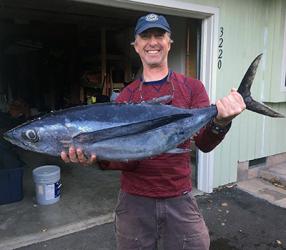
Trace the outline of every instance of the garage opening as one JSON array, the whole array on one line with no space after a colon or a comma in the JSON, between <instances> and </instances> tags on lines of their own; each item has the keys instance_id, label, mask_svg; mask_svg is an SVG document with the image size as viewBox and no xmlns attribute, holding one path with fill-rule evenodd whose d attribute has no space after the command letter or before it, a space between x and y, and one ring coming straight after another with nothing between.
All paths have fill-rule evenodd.
<instances>
[{"instance_id":1,"label":"garage opening","mask_svg":"<svg viewBox=\"0 0 286 250\"><path fill-rule=\"evenodd\" d=\"M52 4L33 1L10 1L0 7L0 103L1 115L6 122L8 118L10 122L1 123L1 133L10 127L51 111L73 106L103 102L108 102L112 99L112 95L120 90L140 74L141 62L130 44L133 40L133 31L137 18L146 12L134 11L85 3L68 3L60 1ZM21 211L37 215L38 211L30 212L33 201L34 189L31 172L33 168L45 164L56 164L62 166L63 176L63 197L60 204L55 204L56 208L71 207L70 201L75 207L84 204L87 213L83 213L78 216L78 220L111 213L118 188L118 173L107 173L108 182L102 182L103 176L98 170L82 170L75 166L67 167L57 159L17 150L25 164L24 193L24 200L18 203L13 203L4 208ZM169 59L169 67L173 70L195 78L199 78L200 66L201 20L176 16L166 15L173 31L172 35L173 43ZM91 193L98 196L105 196L106 192L115 194L110 196L110 201L103 197L99 198L101 204L106 203L104 207L91 205L95 198L91 195L82 195L82 192ZM193 147L191 154L193 173L192 179L195 187L197 182L196 149ZM58 225L74 222L67 219L54 224ZM112 191L106 191L106 183L110 184ZM4 235L9 238L9 228ZM25 233L29 233L26 228L21 230ZM86 209L90 206L93 212ZM11 236L14 229L11 227Z\"/></svg>"}]
</instances>

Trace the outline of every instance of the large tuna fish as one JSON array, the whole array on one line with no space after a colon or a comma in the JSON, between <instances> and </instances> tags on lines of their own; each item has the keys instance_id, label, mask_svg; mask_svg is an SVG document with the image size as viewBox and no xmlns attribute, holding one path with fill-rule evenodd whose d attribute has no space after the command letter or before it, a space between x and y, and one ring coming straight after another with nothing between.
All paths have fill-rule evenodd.
<instances>
[{"instance_id":1,"label":"large tuna fish","mask_svg":"<svg viewBox=\"0 0 286 250\"><path fill-rule=\"evenodd\" d=\"M59 156L62 150L67 150L71 145L82 148L87 156L95 153L98 159L103 159L113 161L123 161L141 159L153 156L158 155L164 152L181 152L176 147L197 132L217 115L217 109L215 105L199 109L184 109L166 105L145 103L137 104L119 104L109 103L75 107L51 113L35 120L23 124L7 132L4 136L10 142L24 149L51 155ZM264 105L253 100L250 94L250 88L254 78L261 56L260 54L251 64L240 85L238 92L243 96L247 109L272 117L282 117L284 116Z\"/></svg>"}]
</instances>

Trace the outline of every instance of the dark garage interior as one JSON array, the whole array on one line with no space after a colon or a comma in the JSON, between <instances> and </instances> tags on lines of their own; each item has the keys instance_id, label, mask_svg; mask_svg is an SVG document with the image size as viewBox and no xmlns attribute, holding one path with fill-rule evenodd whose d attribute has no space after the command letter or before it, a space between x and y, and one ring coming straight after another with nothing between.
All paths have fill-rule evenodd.
<instances>
[{"instance_id":1,"label":"dark garage interior","mask_svg":"<svg viewBox=\"0 0 286 250\"><path fill-rule=\"evenodd\" d=\"M139 14L130 11L84 4L82 2L79 6L75 5L69 12L64 6L53 5L56 10L44 9L35 9L31 7L24 8L8 6L7 11L2 10L0 23L1 37L1 95L5 95L8 100L17 100L25 103L35 112L44 112L81 104L89 103L91 96L96 96L99 102L108 101L112 89L120 89L128 82L134 78L140 67L140 63L130 45L132 38L132 28Z\"/></svg>"}]
</instances>

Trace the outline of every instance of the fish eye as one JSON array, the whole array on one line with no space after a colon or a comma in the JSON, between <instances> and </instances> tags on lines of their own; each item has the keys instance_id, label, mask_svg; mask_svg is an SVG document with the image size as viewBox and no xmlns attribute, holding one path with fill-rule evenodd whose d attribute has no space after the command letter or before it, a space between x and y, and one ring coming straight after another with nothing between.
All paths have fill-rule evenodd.
<instances>
[{"instance_id":1,"label":"fish eye","mask_svg":"<svg viewBox=\"0 0 286 250\"><path fill-rule=\"evenodd\" d=\"M32 142L36 142L40 139L39 138L35 130L31 129L30 129L26 131L21 135L24 137L24 138L30 140Z\"/></svg>"}]
</instances>

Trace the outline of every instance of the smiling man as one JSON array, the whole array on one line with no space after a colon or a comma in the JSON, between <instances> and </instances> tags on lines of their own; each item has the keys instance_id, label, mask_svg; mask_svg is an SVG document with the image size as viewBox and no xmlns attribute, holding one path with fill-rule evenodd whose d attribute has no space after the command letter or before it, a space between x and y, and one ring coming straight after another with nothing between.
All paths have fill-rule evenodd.
<instances>
[{"instance_id":1,"label":"smiling man","mask_svg":"<svg viewBox=\"0 0 286 250\"><path fill-rule=\"evenodd\" d=\"M143 68L146 67L160 67L163 69L167 66L167 59L168 53L171 47L171 41L170 34L160 29L154 28L143 32L136 38L134 45L135 50L139 54L143 64Z\"/></svg>"},{"instance_id":2,"label":"smiling man","mask_svg":"<svg viewBox=\"0 0 286 250\"><path fill-rule=\"evenodd\" d=\"M155 14L151 14L141 17L138 21L135 30L135 38L134 47L136 51L140 57L143 65L143 74L145 81L153 80L157 78L160 79L168 74L168 54L170 50L172 41L170 37L171 33L169 25L165 18L163 16L159 16Z\"/></svg>"},{"instance_id":3,"label":"smiling man","mask_svg":"<svg viewBox=\"0 0 286 250\"><path fill-rule=\"evenodd\" d=\"M154 157L138 161L126 162L98 162L101 168L121 170L121 188L115 212L115 226L117 245L118 250L143 249L148 250L162 249L167 250L193 249L198 250L209 250L210 241L208 231L195 199L192 195L190 156L187 150L182 150L182 153L167 153ZM171 29L165 17L151 13L138 19L135 29L135 41L132 43L142 62L143 72L140 78L136 79L121 92L116 100L118 102L131 102L138 103L167 95L171 97L167 104L183 108L196 108L209 106L209 99L203 84L197 80L172 71L168 66L168 54L171 48L172 41L171 36ZM194 138L196 146L204 152L208 152L215 148L222 140L230 127L231 120L245 109L244 101L238 92L232 90L230 94L216 102L218 113L217 117L201 130ZM81 149L70 148L68 154L63 151L61 157L66 162L73 162L88 165L96 163L96 154L87 159ZM185 149L190 148L190 139L179 146Z\"/></svg>"}]
</instances>

